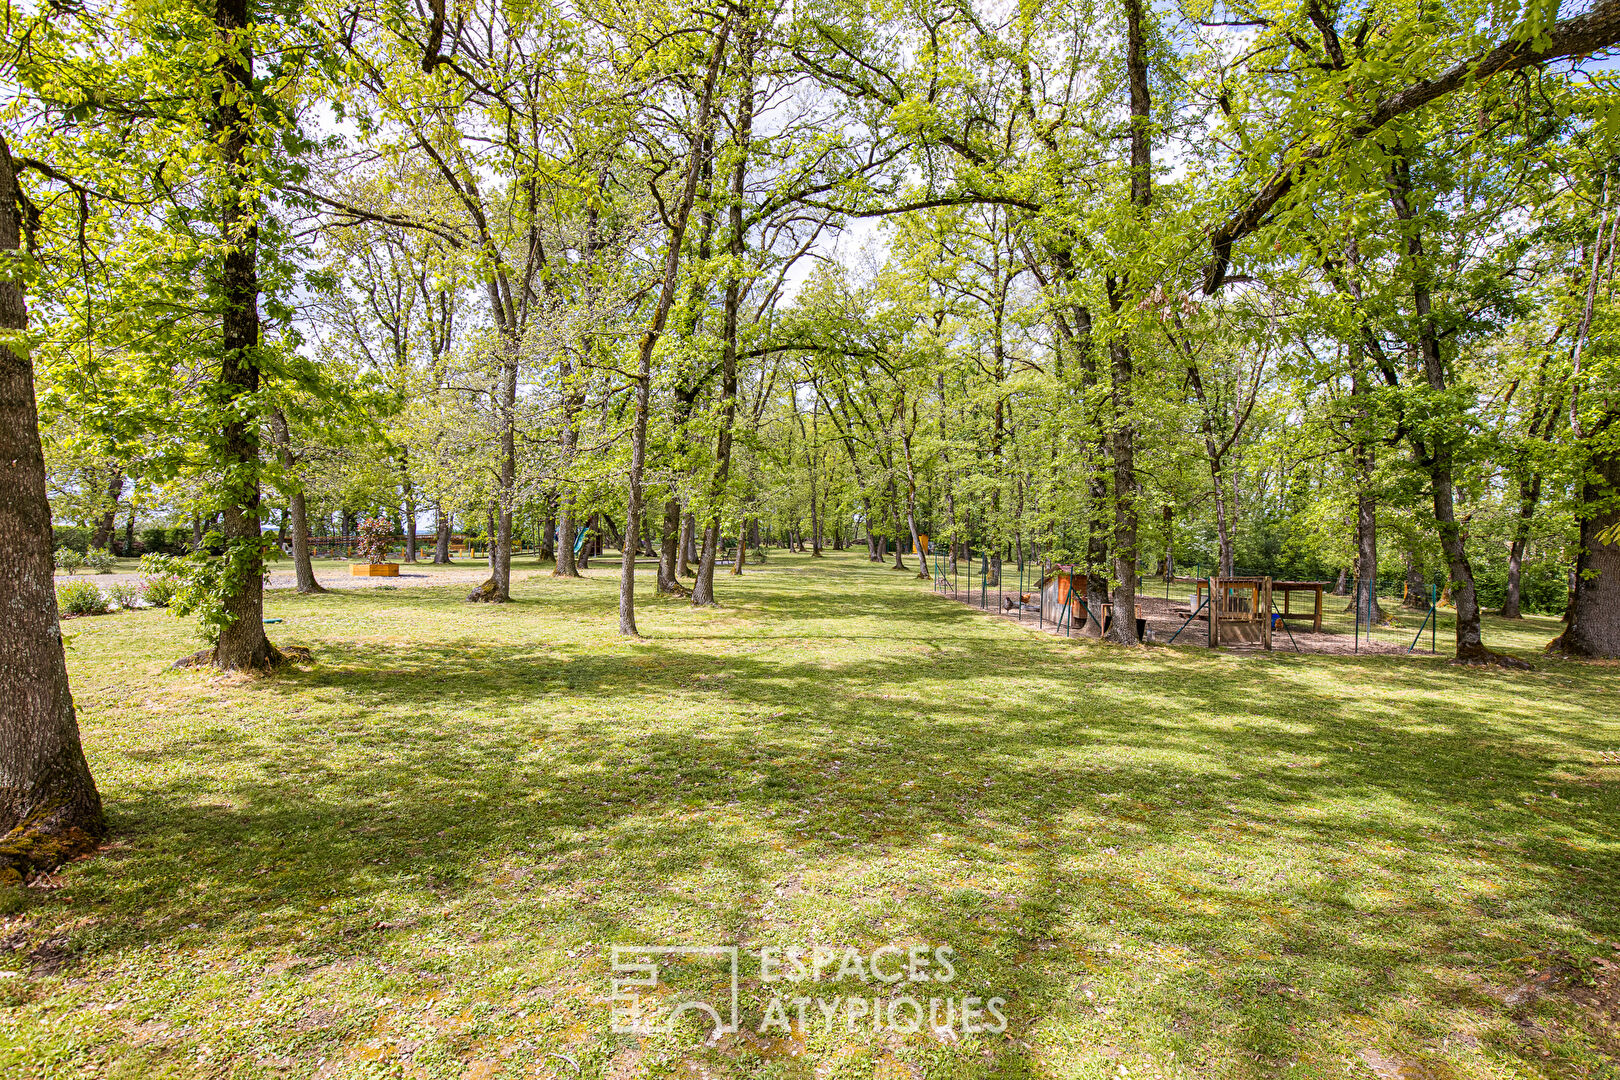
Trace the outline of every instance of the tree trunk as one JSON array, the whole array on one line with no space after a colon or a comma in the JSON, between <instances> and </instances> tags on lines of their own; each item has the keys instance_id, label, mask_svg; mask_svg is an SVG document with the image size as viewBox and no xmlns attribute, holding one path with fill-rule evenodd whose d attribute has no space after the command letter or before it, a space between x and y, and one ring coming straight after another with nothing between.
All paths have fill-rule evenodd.
<instances>
[{"instance_id":1,"label":"tree trunk","mask_svg":"<svg viewBox=\"0 0 1620 1080\"><path fill-rule=\"evenodd\" d=\"M1542 478L1539 471L1520 481L1520 504L1509 554L1506 594L1501 612L1502 617L1516 619L1521 618L1521 581L1523 561L1527 548L1531 524L1540 497Z\"/></svg>"},{"instance_id":2,"label":"tree trunk","mask_svg":"<svg viewBox=\"0 0 1620 1080\"><path fill-rule=\"evenodd\" d=\"M297 591L302 594L323 593L327 591L316 580L312 567L307 516L306 497L300 482L289 499L294 565ZM277 407L270 416L272 437L283 472L292 480L295 461L291 450L289 429L284 413Z\"/></svg>"},{"instance_id":3,"label":"tree trunk","mask_svg":"<svg viewBox=\"0 0 1620 1080\"><path fill-rule=\"evenodd\" d=\"M682 514L676 577L692 576L693 572L690 564L698 562L695 516L691 511Z\"/></svg>"},{"instance_id":4,"label":"tree trunk","mask_svg":"<svg viewBox=\"0 0 1620 1080\"><path fill-rule=\"evenodd\" d=\"M642 340L639 358L636 422L639 442L634 443L631 472L631 517L639 513L641 466L644 450L651 353L667 319L677 283L681 246L695 197L710 123L714 89L731 24L729 16L717 34L698 104L697 125L681 195L672 221L661 289L651 328ZM740 283L738 263L743 249L742 202L748 147L748 133L753 111L752 75L745 72L739 101L738 126L739 157L736 162L731 195L731 261L727 284L723 364L727 401L720 440L724 455L717 469L716 496L723 492L725 471L729 466L731 427L736 398L736 341ZM620 632L629 636L636 633L633 614L633 555L624 556L620 595ZM707 554L691 599L694 605L713 604L712 559ZM750 31L742 33L741 63L746 70L752 61L749 49ZM718 532L718 498L712 522ZM634 521L626 527L634 531Z\"/></svg>"},{"instance_id":5,"label":"tree trunk","mask_svg":"<svg viewBox=\"0 0 1620 1080\"><path fill-rule=\"evenodd\" d=\"M128 558L135 556L135 534L136 512L132 502L126 524L122 555Z\"/></svg>"},{"instance_id":6,"label":"tree trunk","mask_svg":"<svg viewBox=\"0 0 1620 1080\"><path fill-rule=\"evenodd\" d=\"M449 517L445 514L441 502L436 501L434 505L435 511L435 548L432 562L437 565L447 565L451 563L449 547L451 536L451 523Z\"/></svg>"},{"instance_id":7,"label":"tree trunk","mask_svg":"<svg viewBox=\"0 0 1620 1080\"><path fill-rule=\"evenodd\" d=\"M1583 485L1580 536L1573 591L1564 631L1548 648L1572 656L1591 658L1620 658L1620 542L1602 543L1599 536L1620 526L1620 448L1615 447L1615 432L1599 431L1596 437L1605 441L1605 449L1592 456Z\"/></svg>"},{"instance_id":8,"label":"tree trunk","mask_svg":"<svg viewBox=\"0 0 1620 1080\"><path fill-rule=\"evenodd\" d=\"M263 553L260 526L260 463L257 420L239 407L243 401L251 402L260 389L257 257L257 213L244 203L244 192L251 190L253 166L248 159L250 115L247 104L253 98L252 50L244 30L248 27L247 0L216 0L216 27L227 44L214 69L220 80L210 124L222 149L226 173L221 195L220 230L226 246L221 265L222 351L218 384L228 418L222 426L222 529L230 569L223 604L229 618L207 660L225 670L266 670L284 659L264 633L262 594Z\"/></svg>"},{"instance_id":9,"label":"tree trunk","mask_svg":"<svg viewBox=\"0 0 1620 1080\"><path fill-rule=\"evenodd\" d=\"M98 520L89 543L90 548L107 550L110 545L114 534L118 504L121 498L125 478L122 468L115 468L108 482L105 494L106 501L104 510Z\"/></svg>"},{"instance_id":10,"label":"tree trunk","mask_svg":"<svg viewBox=\"0 0 1620 1080\"><path fill-rule=\"evenodd\" d=\"M680 500L672 494L665 502L658 570L658 593L663 594L684 594L686 590L679 580L683 521Z\"/></svg>"},{"instance_id":11,"label":"tree trunk","mask_svg":"<svg viewBox=\"0 0 1620 1080\"><path fill-rule=\"evenodd\" d=\"M518 370L517 344L509 332L503 344L506 351L503 357L499 407L501 418L501 456L497 496L489 554L490 577L468 596L468 601L502 603L510 602L510 580L516 461L515 446L515 411Z\"/></svg>"},{"instance_id":12,"label":"tree trunk","mask_svg":"<svg viewBox=\"0 0 1620 1080\"><path fill-rule=\"evenodd\" d=\"M1523 662L1502 657L1483 646L1479 605L1465 538L1454 508L1454 448L1442 429L1429 440L1413 439L1414 450L1429 473L1434 510L1441 547L1448 564L1449 583L1456 610L1456 660L1467 663L1488 662L1522 666ZM1432 313L1430 292L1424 268L1424 250L1414 211L1408 201L1409 171L1404 161L1397 161L1389 194L1396 216L1407 229L1406 246L1414 276L1412 288L1418 347L1425 379L1437 398L1444 398L1450 391L1440 343L1440 333Z\"/></svg>"},{"instance_id":13,"label":"tree trunk","mask_svg":"<svg viewBox=\"0 0 1620 1080\"><path fill-rule=\"evenodd\" d=\"M401 466L404 503L404 530L406 539L404 557L405 563L416 563L418 559L418 543L416 517L417 509L413 489L404 459L402 458Z\"/></svg>"},{"instance_id":14,"label":"tree trunk","mask_svg":"<svg viewBox=\"0 0 1620 1080\"><path fill-rule=\"evenodd\" d=\"M745 517L739 521L737 552L730 572L732 576L741 576L746 562L746 548L747 518Z\"/></svg>"},{"instance_id":15,"label":"tree trunk","mask_svg":"<svg viewBox=\"0 0 1620 1080\"><path fill-rule=\"evenodd\" d=\"M30 355L0 344L0 620L6 627L0 638L0 844L0 882L15 884L95 848L107 832L99 796L82 750L68 678L53 577L52 530ZM0 257L10 272L0 276L0 330L10 332L27 330L26 302L21 274L14 271L22 244L21 197L7 143L0 137Z\"/></svg>"},{"instance_id":16,"label":"tree trunk","mask_svg":"<svg viewBox=\"0 0 1620 1080\"><path fill-rule=\"evenodd\" d=\"M1423 570L1412 556L1408 555L1406 562L1405 577L1405 595L1403 606L1413 610L1428 611L1430 606L1429 584Z\"/></svg>"}]
</instances>

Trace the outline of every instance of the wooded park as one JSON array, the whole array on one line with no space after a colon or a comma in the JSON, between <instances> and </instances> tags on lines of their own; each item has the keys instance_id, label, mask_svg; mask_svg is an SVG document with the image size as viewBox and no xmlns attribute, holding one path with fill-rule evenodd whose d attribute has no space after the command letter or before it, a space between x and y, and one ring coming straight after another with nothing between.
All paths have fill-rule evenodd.
<instances>
[{"instance_id":1,"label":"wooded park","mask_svg":"<svg viewBox=\"0 0 1620 1080\"><path fill-rule=\"evenodd\" d=\"M1615 1077L1620 1056L1620 84L1620 0L1183 0L644 2L28 0L6 7L0 53L0 1072L25 1077Z\"/></svg>"}]
</instances>

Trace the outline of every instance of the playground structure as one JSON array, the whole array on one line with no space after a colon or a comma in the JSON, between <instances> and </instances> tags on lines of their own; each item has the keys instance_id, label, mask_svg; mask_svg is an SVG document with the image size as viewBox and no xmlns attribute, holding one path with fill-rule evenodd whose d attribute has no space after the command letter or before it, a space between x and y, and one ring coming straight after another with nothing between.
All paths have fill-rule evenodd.
<instances>
[{"instance_id":1,"label":"playground structure","mask_svg":"<svg viewBox=\"0 0 1620 1080\"><path fill-rule=\"evenodd\" d=\"M1218 648L1225 644L1259 644L1269 652L1273 646L1273 583L1270 577L1213 577L1198 582L1197 594L1189 599L1188 617L1183 629L1199 618L1205 623L1206 641L1210 648Z\"/></svg>"},{"instance_id":2,"label":"playground structure","mask_svg":"<svg viewBox=\"0 0 1620 1080\"><path fill-rule=\"evenodd\" d=\"M1357 588L1357 601L1334 615L1332 627L1324 625L1331 585L1324 581L1276 580L1264 575L1164 578L1164 598L1137 592L1135 611L1137 637L1146 643L1211 648L1327 654L1375 653L1390 654L1434 653L1440 589L1431 585L1427 606L1413 606L1411 614L1424 613L1420 623L1398 627L1387 621L1379 624L1375 636L1368 613L1373 584ZM1110 633L1114 606L1110 595L1094 596L1083 567L1054 565L1042 572L1020 566L1018 588L999 581L987 552L964 550L951 562L945 544L931 552L934 592L993 614L1058 636L1100 638ZM1192 587L1179 601L1170 597L1175 586ZM1418 648L1427 634L1427 651Z\"/></svg>"},{"instance_id":3,"label":"playground structure","mask_svg":"<svg viewBox=\"0 0 1620 1080\"><path fill-rule=\"evenodd\" d=\"M1054 566L1044 573L1026 580L1024 567L1020 567L1020 586L1016 592L1006 592L1001 578L993 573L984 554L980 553L981 566L976 587L971 572L964 588L959 575L953 576L946 572L943 553L937 549L934 554L934 588L936 592L991 612L1060 636L1101 638L1112 628L1113 602L1107 595L1091 597L1085 571L1071 566ZM1137 637L1141 639L1146 629L1140 602L1135 612Z\"/></svg>"}]
</instances>

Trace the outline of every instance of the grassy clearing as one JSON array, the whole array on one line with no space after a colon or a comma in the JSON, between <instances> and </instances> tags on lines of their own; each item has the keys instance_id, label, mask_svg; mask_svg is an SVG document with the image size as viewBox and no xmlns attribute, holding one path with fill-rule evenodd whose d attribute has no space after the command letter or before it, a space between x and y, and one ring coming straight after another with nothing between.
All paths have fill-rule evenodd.
<instances>
[{"instance_id":1,"label":"grassy clearing","mask_svg":"<svg viewBox=\"0 0 1620 1080\"><path fill-rule=\"evenodd\" d=\"M1128 652L1035 634L932 596L926 584L857 559L779 556L722 584L722 610L647 602L637 644L617 638L612 570L575 583L517 572L514 606L468 606L455 586L269 598L277 642L313 647L317 665L258 682L165 668L195 645L180 621L153 610L70 623L70 663L88 752L117 834L110 848L6 899L0 995L0 1074L45 1076L1430 1077L1615 1076L1620 1012L1620 668L1543 662L1533 675L1459 670L1431 660ZM773 1038L612 1035L608 1021L608 945L652 943L768 945L948 944L956 951L954 994L1005 995L1011 1027L1002 1035L874 1034L812 1022ZM1544 621L1490 639L1530 651L1556 632ZM764 998L744 961L743 1021L757 1027Z\"/></svg>"}]
</instances>

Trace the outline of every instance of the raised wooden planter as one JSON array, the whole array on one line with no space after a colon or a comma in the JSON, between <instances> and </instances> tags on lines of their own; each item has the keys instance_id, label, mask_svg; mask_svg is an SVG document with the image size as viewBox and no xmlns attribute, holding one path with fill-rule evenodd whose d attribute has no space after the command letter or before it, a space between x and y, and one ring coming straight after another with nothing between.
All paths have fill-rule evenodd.
<instances>
[{"instance_id":1,"label":"raised wooden planter","mask_svg":"<svg viewBox=\"0 0 1620 1080\"><path fill-rule=\"evenodd\" d=\"M356 563L351 565L351 576L399 576L399 563L362 564Z\"/></svg>"}]
</instances>

